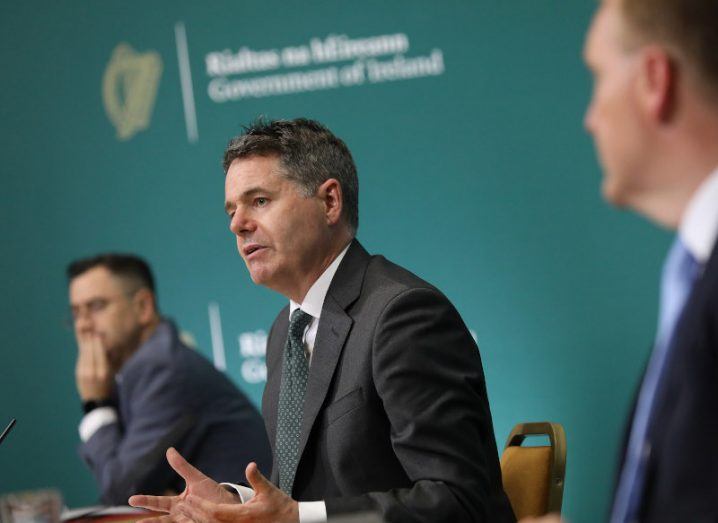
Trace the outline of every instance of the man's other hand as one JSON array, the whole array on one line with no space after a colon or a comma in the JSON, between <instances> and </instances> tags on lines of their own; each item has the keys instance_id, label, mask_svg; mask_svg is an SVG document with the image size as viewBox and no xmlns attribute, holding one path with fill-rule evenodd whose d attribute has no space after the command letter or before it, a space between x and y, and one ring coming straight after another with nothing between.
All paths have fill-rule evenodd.
<instances>
[{"instance_id":1,"label":"man's other hand","mask_svg":"<svg viewBox=\"0 0 718 523\"><path fill-rule=\"evenodd\" d=\"M241 504L239 498L225 489L213 480L187 462L174 448L169 448L166 454L168 463L185 481L185 489L181 494L174 496L161 496L135 495L129 498L128 502L131 506L145 508L155 512L163 512L169 515L156 518L144 519L145 523L175 521L183 523L187 521L177 510L178 506L191 494L208 502L219 504Z\"/></svg>"},{"instance_id":2,"label":"man's other hand","mask_svg":"<svg viewBox=\"0 0 718 523\"><path fill-rule=\"evenodd\" d=\"M111 368L105 349L99 336L92 333L78 335L78 358L76 364L76 383L79 395L82 401L97 400L104 400L110 397L114 383L114 373Z\"/></svg>"},{"instance_id":3,"label":"man's other hand","mask_svg":"<svg viewBox=\"0 0 718 523\"><path fill-rule=\"evenodd\" d=\"M255 463L250 463L246 469L246 476L255 494L246 504L242 504L237 496L230 493L184 460L174 449L169 449L167 455L170 465L185 479L186 485L185 491L178 496L132 496L129 501L130 505L168 514L164 516L142 520L146 523L192 522L199 523L227 523L231 522L276 523L299 523L298 503L270 483L259 471Z\"/></svg>"},{"instance_id":4,"label":"man's other hand","mask_svg":"<svg viewBox=\"0 0 718 523\"><path fill-rule=\"evenodd\" d=\"M260 472L255 463L250 463L246 469L246 476L255 494L246 504L216 503L203 499L200 495L192 492L178 505L177 512L185 519L180 521L191 521L197 523L227 523L231 522L276 523L299 523L298 503L268 481Z\"/></svg>"}]
</instances>

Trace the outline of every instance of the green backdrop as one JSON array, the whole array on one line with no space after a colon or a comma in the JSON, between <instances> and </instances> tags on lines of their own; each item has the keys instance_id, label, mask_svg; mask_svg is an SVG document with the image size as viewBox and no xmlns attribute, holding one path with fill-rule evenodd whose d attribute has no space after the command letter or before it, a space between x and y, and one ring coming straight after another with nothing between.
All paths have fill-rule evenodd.
<instances>
[{"instance_id":1,"label":"green backdrop","mask_svg":"<svg viewBox=\"0 0 718 523\"><path fill-rule=\"evenodd\" d=\"M607 207L599 195L600 172L581 122L591 83L579 56L594 2L537 0L312 2L252 1L233 2L33 1L0 3L0 115L2 243L0 425L17 416L19 425L0 448L0 492L58 485L70 506L91 504L98 493L76 453L80 412L73 379L75 344L63 321L67 308L65 265L73 258L106 250L133 251L147 257L156 271L162 310L195 336L200 350L211 359L220 339L211 337L209 310L219 311L227 372L258 403L261 395L262 338L284 299L252 284L236 251L223 210L223 177L220 160L225 143L255 116L317 118L346 140L355 157L361 181L359 238L371 252L382 253L438 286L450 297L479 339L499 446L515 423L530 420L561 421L568 435L568 463L563 512L576 523L604 521L624 419L654 331L659 266L669 238L636 217ZM114 54L123 41L142 58Z\"/></svg>"}]
</instances>

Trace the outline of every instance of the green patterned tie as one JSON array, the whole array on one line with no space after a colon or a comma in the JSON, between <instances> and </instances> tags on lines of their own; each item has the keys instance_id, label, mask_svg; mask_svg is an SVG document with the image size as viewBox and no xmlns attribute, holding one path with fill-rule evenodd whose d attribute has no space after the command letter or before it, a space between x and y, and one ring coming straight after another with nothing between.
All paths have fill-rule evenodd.
<instances>
[{"instance_id":1,"label":"green patterned tie","mask_svg":"<svg viewBox=\"0 0 718 523\"><path fill-rule=\"evenodd\" d=\"M314 318L300 309L296 309L291 316L287 341L284 352L278 409L278 417L276 441L276 448L279 471L279 486L282 491L291 496L294 480L299 459L299 443L303 413L304 399L308 377L308 363L302 340L305 328Z\"/></svg>"}]
</instances>

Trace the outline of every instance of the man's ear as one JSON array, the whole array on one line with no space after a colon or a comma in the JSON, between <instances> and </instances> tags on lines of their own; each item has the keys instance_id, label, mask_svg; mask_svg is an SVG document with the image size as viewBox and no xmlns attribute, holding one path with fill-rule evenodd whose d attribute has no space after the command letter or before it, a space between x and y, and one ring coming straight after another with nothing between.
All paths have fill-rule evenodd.
<instances>
[{"instance_id":1,"label":"man's ear","mask_svg":"<svg viewBox=\"0 0 718 523\"><path fill-rule=\"evenodd\" d=\"M141 288L134 294L133 301L139 320L142 325L146 325L152 322L157 313L154 293L146 288Z\"/></svg>"},{"instance_id":2,"label":"man's ear","mask_svg":"<svg viewBox=\"0 0 718 523\"><path fill-rule=\"evenodd\" d=\"M678 80L678 72L674 61L663 46L652 45L646 47L642 50L639 89L640 104L650 119L659 124L666 123L672 119L676 106L676 88Z\"/></svg>"},{"instance_id":3,"label":"man's ear","mask_svg":"<svg viewBox=\"0 0 718 523\"><path fill-rule=\"evenodd\" d=\"M326 219L328 225L336 225L341 219L343 208L343 197L340 183L335 178L330 178L321 184L317 191L317 196L323 204Z\"/></svg>"}]
</instances>

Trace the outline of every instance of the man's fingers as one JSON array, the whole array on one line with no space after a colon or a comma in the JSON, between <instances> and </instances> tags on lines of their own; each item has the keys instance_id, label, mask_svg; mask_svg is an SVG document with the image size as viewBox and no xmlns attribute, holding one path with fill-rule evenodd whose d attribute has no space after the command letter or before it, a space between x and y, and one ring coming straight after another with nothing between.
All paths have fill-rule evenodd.
<instances>
[{"instance_id":1,"label":"man's fingers","mask_svg":"<svg viewBox=\"0 0 718 523\"><path fill-rule=\"evenodd\" d=\"M77 360L78 370L81 366L84 367L91 365L91 350L89 345L91 342L90 337L86 335L78 335L77 339L78 351L78 358Z\"/></svg>"},{"instance_id":2,"label":"man's fingers","mask_svg":"<svg viewBox=\"0 0 718 523\"><path fill-rule=\"evenodd\" d=\"M95 368L97 369L98 375L107 374L109 365L107 354L101 339L98 335L94 335L92 342L92 350Z\"/></svg>"},{"instance_id":3,"label":"man's fingers","mask_svg":"<svg viewBox=\"0 0 718 523\"><path fill-rule=\"evenodd\" d=\"M178 511L194 522L203 523L227 521L240 521L247 513L248 508L240 504L215 503L204 499L198 496L190 494L178 506Z\"/></svg>"},{"instance_id":4,"label":"man's fingers","mask_svg":"<svg viewBox=\"0 0 718 523\"><path fill-rule=\"evenodd\" d=\"M196 523L202 523L208 519L192 507L189 506L187 502L187 497L183 501L177 504L172 513L178 523L183 523L187 522Z\"/></svg>"},{"instance_id":5,"label":"man's fingers","mask_svg":"<svg viewBox=\"0 0 718 523\"><path fill-rule=\"evenodd\" d=\"M264 492L271 489L275 489L277 488L263 476L254 462L252 462L247 465L245 473L246 473L246 477L251 486L257 493Z\"/></svg>"},{"instance_id":6,"label":"man's fingers","mask_svg":"<svg viewBox=\"0 0 718 523\"><path fill-rule=\"evenodd\" d=\"M188 462L171 446L166 453L167 460L171 467L184 479L188 486L192 483L198 482L209 478L200 471L194 467Z\"/></svg>"},{"instance_id":7,"label":"man's fingers","mask_svg":"<svg viewBox=\"0 0 718 523\"><path fill-rule=\"evenodd\" d=\"M87 360L88 364L93 371L96 367L96 356L98 341L97 336L91 333L86 339L84 344L85 346L85 353Z\"/></svg>"},{"instance_id":8,"label":"man's fingers","mask_svg":"<svg viewBox=\"0 0 718 523\"><path fill-rule=\"evenodd\" d=\"M184 515L187 519L197 523L203 523L215 520L217 519L217 509L218 505L198 497L190 494L185 499L178 507L179 512Z\"/></svg>"},{"instance_id":9,"label":"man's fingers","mask_svg":"<svg viewBox=\"0 0 718 523\"><path fill-rule=\"evenodd\" d=\"M149 510L169 513L178 500L178 496L160 496L138 495L134 495L129 498L128 503L130 506L148 509Z\"/></svg>"},{"instance_id":10,"label":"man's fingers","mask_svg":"<svg viewBox=\"0 0 718 523\"><path fill-rule=\"evenodd\" d=\"M93 332L76 332L76 338L79 352L84 353L89 352L89 346L94 336Z\"/></svg>"},{"instance_id":11,"label":"man's fingers","mask_svg":"<svg viewBox=\"0 0 718 523\"><path fill-rule=\"evenodd\" d=\"M200 497L196 495L190 494L182 501L184 501L183 505L188 505L195 511L200 511L209 514L213 512L214 508L218 506L219 504L211 502ZM187 508L185 507L179 507L182 508Z\"/></svg>"},{"instance_id":12,"label":"man's fingers","mask_svg":"<svg viewBox=\"0 0 718 523\"><path fill-rule=\"evenodd\" d=\"M181 507L187 506L183 503L179 503L178 508L172 515L174 523L197 523L197 520L192 519L192 517L187 515L181 511Z\"/></svg>"}]
</instances>

